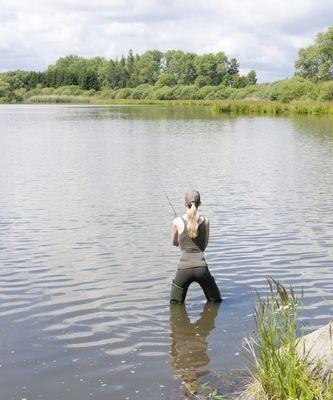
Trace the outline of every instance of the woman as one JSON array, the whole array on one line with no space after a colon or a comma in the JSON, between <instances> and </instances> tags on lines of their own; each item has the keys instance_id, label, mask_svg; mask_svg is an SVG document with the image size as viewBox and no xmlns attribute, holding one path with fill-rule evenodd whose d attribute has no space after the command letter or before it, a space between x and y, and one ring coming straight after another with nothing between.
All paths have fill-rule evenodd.
<instances>
[{"instance_id":1,"label":"woman","mask_svg":"<svg viewBox=\"0 0 333 400\"><path fill-rule=\"evenodd\" d=\"M175 218L173 222L172 235L172 241L174 246L180 247L181 251L181 255L176 275L172 285L170 302L182 304L185 300L189 285L193 282L198 282L203 290L208 301L221 302L221 295L214 279L210 273L203 253L208 244L209 236L209 220L199 214L198 209L201 203L200 198L200 193L194 190L186 193L185 198L185 206L187 210L186 214L182 217Z\"/></svg>"}]
</instances>

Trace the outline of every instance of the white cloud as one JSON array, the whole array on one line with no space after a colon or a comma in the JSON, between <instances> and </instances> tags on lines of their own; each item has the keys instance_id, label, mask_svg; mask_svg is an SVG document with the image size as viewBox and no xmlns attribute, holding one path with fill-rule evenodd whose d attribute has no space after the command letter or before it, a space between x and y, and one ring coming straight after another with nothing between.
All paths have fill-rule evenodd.
<instances>
[{"instance_id":1,"label":"white cloud","mask_svg":"<svg viewBox=\"0 0 333 400\"><path fill-rule=\"evenodd\" d=\"M282 78L293 74L293 65L299 48L307 45L313 41L317 32L325 30L333 22L333 10L330 0L317 1L313 0L191 0L173 0L168 2L159 0L98 0L94 2L90 0L0 0L0 70L17 69L43 69L58 58L67 54L76 54L86 56L120 57L122 53L127 53L130 48L140 53L148 49L155 48L162 50L179 49L198 53L224 51L228 56L237 58L244 72L255 68L260 81L264 81Z\"/></svg>"}]
</instances>

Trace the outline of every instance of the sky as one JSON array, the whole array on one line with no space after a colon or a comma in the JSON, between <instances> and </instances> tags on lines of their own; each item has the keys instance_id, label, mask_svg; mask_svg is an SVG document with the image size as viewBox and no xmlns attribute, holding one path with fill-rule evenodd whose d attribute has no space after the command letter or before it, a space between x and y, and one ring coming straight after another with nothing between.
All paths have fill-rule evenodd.
<instances>
[{"instance_id":1,"label":"sky","mask_svg":"<svg viewBox=\"0 0 333 400\"><path fill-rule=\"evenodd\" d=\"M73 54L86 57L103 56L108 59L120 57L131 49L140 54L149 49L157 49L163 51L174 49L192 52L199 54L222 51L230 58L235 57L241 65L241 74L255 68L259 82L268 82L292 76L294 72L294 63L299 49L313 43L318 32L323 32L333 24L333 4L331 0L137 0L0 0L0 71L20 69L27 70L43 70L62 56Z\"/></svg>"}]
</instances>

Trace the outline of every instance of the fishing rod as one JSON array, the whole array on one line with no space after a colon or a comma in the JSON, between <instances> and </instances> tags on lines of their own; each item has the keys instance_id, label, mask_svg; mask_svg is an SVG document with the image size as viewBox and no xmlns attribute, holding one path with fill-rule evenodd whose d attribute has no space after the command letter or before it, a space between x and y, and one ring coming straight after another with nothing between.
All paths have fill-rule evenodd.
<instances>
[{"instance_id":1,"label":"fishing rod","mask_svg":"<svg viewBox=\"0 0 333 400\"><path fill-rule=\"evenodd\" d=\"M161 188L167 199L174 213L175 217L177 217L177 214L175 209L169 197L164 188L162 184L160 183Z\"/></svg>"}]
</instances>

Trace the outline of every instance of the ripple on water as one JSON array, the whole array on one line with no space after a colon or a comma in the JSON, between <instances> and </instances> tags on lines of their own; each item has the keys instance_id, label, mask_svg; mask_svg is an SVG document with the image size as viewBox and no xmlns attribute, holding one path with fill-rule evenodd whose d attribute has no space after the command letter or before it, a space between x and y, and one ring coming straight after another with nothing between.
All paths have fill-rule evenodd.
<instances>
[{"instance_id":1,"label":"ripple on water","mask_svg":"<svg viewBox=\"0 0 333 400\"><path fill-rule=\"evenodd\" d=\"M257 291L262 294L267 288L266 277L270 276L305 292L304 321L307 331L318 327L330 320L333 301L333 156L333 141L327 130L333 131L332 121L310 119L256 118L212 118L207 110L137 107L4 106L0 110L0 129L2 133L0 152L0 183L3 195L0 199L0 273L1 397L14 400L25 398L71 400L87 398L154 399L181 395L181 379L214 379L214 371L236 370L243 366L243 360L238 355L242 338L254 329L252 313ZM168 304L170 286L178 261L178 249L171 249L170 229L173 213L161 188L161 181L178 213L183 212L183 192L195 186L202 192L202 212L211 220L211 239L205 256L225 299L218 310L204 308L203 293L198 285L191 286L186 307L174 311Z\"/></svg>"}]
</instances>

